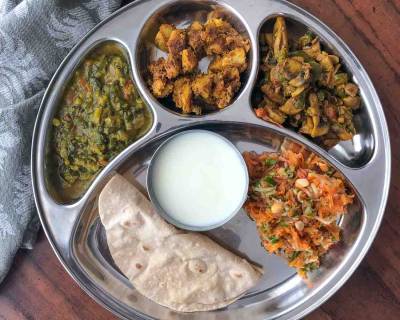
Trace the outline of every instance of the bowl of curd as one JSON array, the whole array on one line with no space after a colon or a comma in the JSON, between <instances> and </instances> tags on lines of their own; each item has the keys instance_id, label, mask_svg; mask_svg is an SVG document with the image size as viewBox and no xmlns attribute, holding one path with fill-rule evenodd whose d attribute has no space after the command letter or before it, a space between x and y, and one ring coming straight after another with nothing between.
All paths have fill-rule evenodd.
<instances>
[{"instance_id":1,"label":"bowl of curd","mask_svg":"<svg viewBox=\"0 0 400 320\"><path fill-rule=\"evenodd\" d=\"M216 228L226 223L240 210L247 197L249 178L246 164L239 150L226 138L212 131L195 129L180 132L174 135L161 144L152 157L147 174L147 187L150 199L158 212L162 217L179 228L196 231L204 231Z\"/></svg>"}]
</instances>

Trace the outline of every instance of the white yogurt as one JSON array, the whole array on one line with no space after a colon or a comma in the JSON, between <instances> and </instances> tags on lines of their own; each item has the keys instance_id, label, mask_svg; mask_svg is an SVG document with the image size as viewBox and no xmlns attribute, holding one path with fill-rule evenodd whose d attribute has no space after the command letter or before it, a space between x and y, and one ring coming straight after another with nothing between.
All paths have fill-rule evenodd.
<instances>
[{"instance_id":1,"label":"white yogurt","mask_svg":"<svg viewBox=\"0 0 400 320\"><path fill-rule=\"evenodd\" d=\"M248 176L247 169L241 156L232 144L219 135L204 130L192 130L178 135L170 140L159 150L152 163L152 169L151 180L153 196L166 214L174 220L188 227L203 228L217 225L226 220L239 210L245 199L248 186Z\"/></svg>"}]
</instances>

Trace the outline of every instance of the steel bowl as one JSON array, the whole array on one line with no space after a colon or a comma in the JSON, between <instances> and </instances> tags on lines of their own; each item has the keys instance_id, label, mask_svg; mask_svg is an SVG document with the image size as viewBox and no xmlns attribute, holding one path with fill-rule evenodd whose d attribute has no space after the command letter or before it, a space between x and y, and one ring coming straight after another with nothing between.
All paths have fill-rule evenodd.
<instances>
[{"instance_id":1,"label":"steel bowl","mask_svg":"<svg viewBox=\"0 0 400 320\"><path fill-rule=\"evenodd\" d=\"M223 136L218 134L213 131L209 131L198 129L188 130L182 131L166 139L157 149L154 153L150 161L147 171L147 176L146 180L147 188L147 192L153 205L161 216L170 223L178 227L178 228L195 231L208 231L220 227L225 224L235 216L241 209L247 198L249 179L247 167L242 155L232 142ZM244 182L245 186L243 194L238 206L226 217L218 222L205 226L191 225L185 224L173 218L162 206L158 200L153 184L154 178L153 179L154 171L154 165L160 153L170 141L181 135L182 135L195 132L205 133L214 135L228 144L232 150L234 150L237 155L246 174Z\"/></svg>"}]
</instances>

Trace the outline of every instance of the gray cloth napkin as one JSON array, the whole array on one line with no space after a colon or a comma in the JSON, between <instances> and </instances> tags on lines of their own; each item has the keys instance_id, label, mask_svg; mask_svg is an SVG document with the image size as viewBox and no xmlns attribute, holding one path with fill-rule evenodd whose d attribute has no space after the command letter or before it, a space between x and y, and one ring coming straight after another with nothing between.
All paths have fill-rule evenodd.
<instances>
[{"instance_id":1,"label":"gray cloth napkin","mask_svg":"<svg viewBox=\"0 0 400 320\"><path fill-rule=\"evenodd\" d=\"M30 155L32 132L36 114L45 89L54 72L68 52L87 32L121 5L121 0L0 0L0 282L3 280L9 269L16 251L21 247L32 248L39 225L32 194L30 171Z\"/></svg>"}]
</instances>

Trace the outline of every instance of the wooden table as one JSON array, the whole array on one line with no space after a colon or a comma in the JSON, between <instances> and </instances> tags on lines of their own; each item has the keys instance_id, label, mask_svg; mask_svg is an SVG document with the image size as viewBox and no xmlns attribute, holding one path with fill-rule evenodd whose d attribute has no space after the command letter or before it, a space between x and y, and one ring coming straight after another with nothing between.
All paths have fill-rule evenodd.
<instances>
[{"instance_id":1,"label":"wooden table","mask_svg":"<svg viewBox=\"0 0 400 320\"><path fill-rule=\"evenodd\" d=\"M306 318L313 320L346 319L400 320L400 162L400 38L400 0L295 0L294 2L311 12L332 28L351 48L359 58L373 80L383 105L391 134L393 161L391 189L387 208L381 228L368 254L352 277L332 298ZM42 231L34 250L30 252L24 251L19 252L9 275L0 286L0 319L12 320L17 319L116 319L113 315L98 305L82 291L64 270L53 253Z\"/></svg>"}]
</instances>

